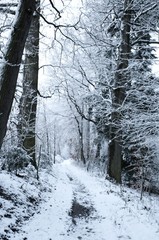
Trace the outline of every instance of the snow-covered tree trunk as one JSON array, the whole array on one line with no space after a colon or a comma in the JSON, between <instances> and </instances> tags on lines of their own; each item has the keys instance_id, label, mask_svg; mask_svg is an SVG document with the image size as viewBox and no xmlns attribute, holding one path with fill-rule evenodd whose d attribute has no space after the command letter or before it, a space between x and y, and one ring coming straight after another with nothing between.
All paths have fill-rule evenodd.
<instances>
[{"instance_id":1,"label":"snow-covered tree trunk","mask_svg":"<svg viewBox=\"0 0 159 240\"><path fill-rule=\"evenodd\" d=\"M1 71L0 84L0 148L1 148L7 129L7 125L14 97L16 87L17 79L21 62L23 52L26 40L30 27L34 10L35 10L35 0L21 0L20 2L19 0L19 5L15 19L15 20L13 28L7 48L4 59L4 63L3 67Z\"/></svg>"},{"instance_id":2,"label":"snow-covered tree trunk","mask_svg":"<svg viewBox=\"0 0 159 240\"><path fill-rule=\"evenodd\" d=\"M91 128L91 122L87 120L86 125L86 147L87 161L90 159L90 142ZM91 119L92 112L92 108L88 106L88 119Z\"/></svg>"},{"instance_id":3,"label":"snow-covered tree trunk","mask_svg":"<svg viewBox=\"0 0 159 240\"><path fill-rule=\"evenodd\" d=\"M125 0L124 3L124 8L122 21L121 38L121 43L119 52L119 56L115 77L115 84L113 92L112 107L113 107L112 112L111 119L110 132L109 155L108 172L109 176L113 178L119 183L121 182L121 172L122 152L121 133L120 124L122 116L121 111L122 105L126 95L126 85L128 85L130 81L130 77L128 73L128 62L131 49L130 46L130 28L131 12L131 8L132 0Z\"/></svg>"},{"instance_id":4,"label":"snow-covered tree trunk","mask_svg":"<svg viewBox=\"0 0 159 240\"><path fill-rule=\"evenodd\" d=\"M19 126L18 128L19 132L19 137L20 143L23 147L28 153L31 156L33 165L36 167L35 143L36 142L35 131L36 120L37 98L38 79L39 57L39 15L35 13L33 17L28 37L25 46L25 61L23 77L23 91L20 102ZM40 1L36 1L36 8L38 8L39 10L40 5Z\"/></svg>"},{"instance_id":5,"label":"snow-covered tree trunk","mask_svg":"<svg viewBox=\"0 0 159 240\"><path fill-rule=\"evenodd\" d=\"M81 117L81 121L80 125L81 125L79 132L79 138L80 152L80 156L81 160L85 165L86 161L84 154L84 140L83 131L84 131L83 127L84 121L83 117Z\"/></svg>"}]
</instances>

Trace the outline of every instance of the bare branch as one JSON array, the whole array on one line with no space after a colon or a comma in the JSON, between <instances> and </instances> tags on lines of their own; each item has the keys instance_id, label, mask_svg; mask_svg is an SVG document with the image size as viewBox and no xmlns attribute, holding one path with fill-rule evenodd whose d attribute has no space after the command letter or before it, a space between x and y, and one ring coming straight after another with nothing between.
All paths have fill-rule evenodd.
<instances>
[{"instance_id":1,"label":"bare branch","mask_svg":"<svg viewBox=\"0 0 159 240\"><path fill-rule=\"evenodd\" d=\"M55 94L53 94L46 96L42 95L39 90L37 90L37 94L41 97L46 99L49 98L53 98L51 97Z\"/></svg>"},{"instance_id":2,"label":"bare branch","mask_svg":"<svg viewBox=\"0 0 159 240\"><path fill-rule=\"evenodd\" d=\"M0 3L0 7L4 7L2 8L7 7L17 7L18 5L18 3Z\"/></svg>"},{"instance_id":3,"label":"bare branch","mask_svg":"<svg viewBox=\"0 0 159 240\"><path fill-rule=\"evenodd\" d=\"M70 95L68 88L66 88L67 94L67 95L69 99L75 107L77 112L82 118L86 120L95 123L93 124L97 124L97 122L92 119L87 117L83 112L77 103L74 97Z\"/></svg>"},{"instance_id":4,"label":"bare branch","mask_svg":"<svg viewBox=\"0 0 159 240\"><path fill-rule=\"evenodd\" d=\"M0 7L0 12L2 13L6 13L10 14L15 15L15 11L8 8L4 8Z\"/></svg>"},{"instance_id":5,"label":"bare branch","mask_svg":"<svg viewBox=\"0 0 159 240\"><path fill-rule=\"evenodd\" d=\"M58 14L58 18L55 20L59 20L61 18L61 14L59 10L57 9L52 1L53 0L49 0L52 7Z\"/></svg>"},{"instance_id":6,"label":"bare branch","mask_svg":"<svg viewBox=\"0 0 159 240\"><path fill-rule=\"evenodd\" d=\"M154 9L159 5L157 4L151 4L144 10L143 10L140 12L138 14L134 20L134 22L137 21L138 18L150 11Z\"/></svg>"}]
</instances>

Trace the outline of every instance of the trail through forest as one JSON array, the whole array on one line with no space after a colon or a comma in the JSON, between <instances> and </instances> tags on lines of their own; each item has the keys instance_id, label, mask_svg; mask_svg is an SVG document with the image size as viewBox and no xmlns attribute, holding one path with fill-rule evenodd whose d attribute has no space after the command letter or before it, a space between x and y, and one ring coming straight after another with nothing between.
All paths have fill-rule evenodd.
<instances>
[{"instance_id":1,"label":"trail through forest","mask_svg":"<svg viewBox=\"0 0 159 240\"><path fill-rule=\"evenodd\" d=\"M31 219L27 221L23 227L21 232L14 235L12 239L21 240L31 240L35 239L42 240L73 240L77 239L90 240L127 240L131 239L136 240L147 240L151 239L155 240L159 240L159 209L158 198L149 196L145 196L141 202L139 199L140 194L128 189L123 189L122 187L116 186L101 177L93 176L80 166L76 165L73 160L65 160L60 163L55 164L53 167L53 176L47 179L52 182L53 189L50 195L50 199L41 205L39 212L34 215Z\"/></svg>"}]
</instances>

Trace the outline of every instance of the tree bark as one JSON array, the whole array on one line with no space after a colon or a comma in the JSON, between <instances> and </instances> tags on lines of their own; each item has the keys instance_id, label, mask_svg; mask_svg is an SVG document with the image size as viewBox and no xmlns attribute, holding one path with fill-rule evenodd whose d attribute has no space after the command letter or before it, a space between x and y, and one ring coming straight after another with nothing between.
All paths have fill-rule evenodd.
<instances>
[{"instance_id":1,"label":"tree bark","mask_svg":"<svg viewBox=\"0 0 159 240\"><path fill-rule=\"evenodd\" d=\"M16 86L18 75L22 57L23 52L26 40L30 27L34 10L35 10L35 0L21 0L19 4L20 4L18 10L16 18L11 35L10 39L4 59L4 64L1 72L0 89L0 148L1 148L7 129L7 125L14 97Z\"/></svg>"},{"instance_id":2,"label":"tree bark","mask_svg":"<svg viewBox=\"0 0 159 240\"><path fill-rule=\"evenodd\" d=\"M81 120L79 133L80 141L80 153L81 161L85 164L86 164L86 160L84 154L84 138L83 134L84 130L84 120L83 116L81 116ZM82 102L82 113L84 113L84 105Z\"/></svg>"},{"instance_id":3,"label":"tree bark","mask_svg":"<svg viewBox=\"0 0 159 240\"><path fill-rule=\"evenodd\" d=\"M128 73L128 66L129 62L128 62L131 49L130 44L130 30L131 12L132 0L125 0L124 3L124 9L122 21L123 26L121 32L121 43L118 62L115 77L115 84L113 94L112 104L113 110L111 117L110 134L109 151L108 168L108 172L109 176L116 180L117 184L121 182L121 173L122 151L122 140L121 125L120 125L122 117L121 110L122 105L126 95L126 89L130 82L130 77Z\"/></svg>"},{"instance_id":4,"label":"tree bark","mask_svg":"<svg viewBox=\"0 0 159 240\"><path fill-rule=\"evenodd\" d=\"M25 61L23 79L23 92L20 101L19 126L18 124L19 137L19 141L22 146L32 158L32 163L34 167L37 167L35 150L36 140L35 132L36 122L37 98L38 79L39 57L39 15L35 13L32 20L28 37L26 41L25 48ZM40 8L40 0L39 0L37 1L36 2L36 8Z\"/></svg>"},{"instance_id":5,"label":"tree bark","mask_svg":"<svg viewBox=\"0 0 159 240\"><path fill-rule=\"evenodd\" d=\"M90 143L91 129L91 124L89 120L87 120L86 125L87 123L86 128L86 147L87 161L90 159ZM88 106L88 119L91 119L92 115L92 108Z\"/></svg>"}]
</instances>

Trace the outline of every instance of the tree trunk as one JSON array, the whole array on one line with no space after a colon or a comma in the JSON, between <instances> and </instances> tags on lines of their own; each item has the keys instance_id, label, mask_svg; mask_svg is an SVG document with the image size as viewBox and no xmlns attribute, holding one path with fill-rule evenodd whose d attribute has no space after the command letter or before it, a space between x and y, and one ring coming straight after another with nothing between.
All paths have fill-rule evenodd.
<instances>
[{"instance_id":1,"label":"tree trunk","mask_svg":"<svg viewBox=\"0 0 159 240\"><path fill-rule=\"evenodd\" d=\"M101 148L101 144L101 140L99 140L100 142L97 143L97 147L96 152L95 159L99 161Z\"/></svg>"},{"instance_id":2,"label":"tree trunk","mask_svg":"<svg viewBox=\"0 0 159 240\"><path fill-rule=\"evenodd\" d=\"M86 161L84 151L84 119L82 115L81 117L81 124L79 133L80 137L80 154L81 160L85 165L86 163ZM84 105L82 102L82 113L84 113Z\"/></svg>"},{"instance_id":3,"label":"tree trunk","mask_svg":"<svg viewBox=\"0 0 159 240\"><path fill-rule=\"evenodd\" d=\"M19 136L19 142L32 158L32 163L34 167L37 167L36 160L35 148L36 140L35 133L36 121L37 99L38 78L39 58L39 16L38 14L34 14L31 25L28 37L25 46L25 62L23 80L23 91L20 102L19 124L18 128ZM36 7L39 8L40 6L40 0L36 2Z\"/></svg>"},{"instance_id":4,"label":"tree trunk","mask_svg":"<svg viewBox=\"0 0 159 240\"><path fill-rule=\"evenodd\" d=\"M91 128L90 121L87 121L86 124L87 124L86 127L86 147L87 161L90 159L90 139L91 131L90 133ZM92 108L88 106L88 119L91 119L92 113Z\"/></svg>"},{"instance_id":5,"label":"tree trunk","mask_svg":"<svg viewBox=\"0 0 159 240\"><path fill-rule=\"evenodd\" d=\"M0 148L1 148L7 129L7 125L14 97L16 86L18 75L22 57L23 52L26 40L29 30L34 10L35 10L35 1L33 0L21 0L20 3L18 10L17 16L14 24L9 43L7 49L4 60L4 65L1 72L0 89Z\"/></svg>"},{"instance_id":6,"label":"tree trunk","mask_svg":"<svg viewBox=\"0 0 159 240\"><path fill-rule=\"evenodd\" d=\"M53 142L54 140L53 151L53 162L55 165L56 161L56 132L55 123L54 125L54 137Z\"/></svg>"},{"instance_id":7,"label":"tree trunk","mask_svg":"<svg viewBox=\"0 0 159 240\"><path fill-rule=\"evenodd\" d=\"M119 56L117 68L115 76L115 84L113 94L112 104L113 110L111 117L110 136L109 151L108 168L108 172L109 176L113 178L119 183L121 182L121 173L122 151L122 138L121 127L120 123L122 118L121 109L124 100L126 95L126 86L130 83L128 71L128 62L131 49L130 46L130 30L131 10L132 0L125 0L124 3L124 11L122 21L123 27L122 25L121 36L121 43Z\"/></svg>"},{"instance_id":8,"label":"tree trunk","mask_svg":"<svg viewBox=\"0 0 159 240\"><path fill-rule=\"evenodd\" d=\"M83 137L83 117L81 117L81 126L79 131L80 145L80 155L81 161L85 164L86 164L85 155L84 157L84 152Z\"/></svg>"}]
</instances>

